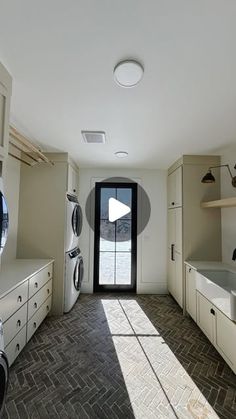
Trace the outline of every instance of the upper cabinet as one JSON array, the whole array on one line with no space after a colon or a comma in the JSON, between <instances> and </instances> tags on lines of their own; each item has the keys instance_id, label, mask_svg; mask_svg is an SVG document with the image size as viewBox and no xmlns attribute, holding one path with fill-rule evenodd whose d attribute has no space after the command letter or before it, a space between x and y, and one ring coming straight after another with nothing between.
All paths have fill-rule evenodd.
<instances>
[{"instance_id":1,"label":"upper cabinet","mask_svg":"<svg viewBox=\"0 0 236 419\"><path fill-rule=\"evenodd\" d=\"M78 173L74 167L73 168L71 164L68 164L68 176L67 189L68 193L72 194L77 196L78 194Z\"/></svg>"},{"instance_id":2,"label":"upper cabinet","mask_svg":"<svg viewBox=\"0 0 236 419\"><path fill-rule=\"evenodd\" d=\"M169 174L168 179L168 208L182 207L182 167L180 166L171 173Z\"/></svg>"},{"instance_id":3,"label":"upper cabinet","mask_svg":"<svg viewBox=\"0 0 236 419\"><path fill-rule=\"evenodd\" d=\"M219 156L191 156L185 155L171 166L168 171L168 247L167 251L168 259L168 290L184 310L186 306L185 279L183 265L184 261L189 259L196 260L221 260L221 221L220 210L212 209L213 212L202 209L200 203L205 200L217 199L220 195L220 183L219 178L214 185L204 184L200 182L208 167L218 165L220 161Z\"/></svg>"},{"instance_id":4,"label":"upper cabinet","mask_svg":"<svg viewBox=\"0 0 236 419\"><path fill-rule=\"evenodd\" d=\"M7 156L8 150L9 125L9 117L10 103L12 84L12 79L11 77L3 65L0 62L0 157L3 158Z\"/></svg>"}]
</instances>

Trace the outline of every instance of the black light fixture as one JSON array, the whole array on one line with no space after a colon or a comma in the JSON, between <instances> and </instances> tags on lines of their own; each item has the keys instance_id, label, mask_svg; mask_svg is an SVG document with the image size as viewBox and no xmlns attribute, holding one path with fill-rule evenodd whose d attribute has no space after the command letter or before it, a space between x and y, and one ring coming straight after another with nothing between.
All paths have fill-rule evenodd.
<instances>
[{"instance_id":1,"label":"black light fixture","mask_svg":"<svg viewBox=\"0 0 236 419\"><path fill-rule=\"evenodd\" d=\"M231 178L231 182L233 187L236 187L236 176L233 176L229 166L228 164L224 165L221 165L209 167L208 171L204 177L202 178L201 182L204 183L213 183L215 182L215 178L212 173L211 170L212 169L223 167L226 167L228 170ZM235 164L234 169L236 169L236 165Z\"/></svg>"}]
</instances>

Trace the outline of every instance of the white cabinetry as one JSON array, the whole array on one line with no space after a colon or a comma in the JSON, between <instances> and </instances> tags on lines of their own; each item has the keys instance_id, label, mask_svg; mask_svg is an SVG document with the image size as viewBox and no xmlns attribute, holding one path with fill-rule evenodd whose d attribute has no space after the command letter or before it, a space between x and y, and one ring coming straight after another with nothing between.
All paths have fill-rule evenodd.
<instances>
[{"instance_id":1,"label":"white cabinetry","mask_svg":"<svg viewBox=\"0 0 236 419\"><path fill-rule=\"evenodd\" d=\"M70 194L74 195L78 195L78 173L69 163L68 165L68 182L67 189Z\"/></svg>"},{"instance_id":2,"label":"white cabinetry","mask_svg":"<svg viewBox=\"0 0 236 419\"><path fill-rule=\"evenodd\" d=\"M182 206L182 167L180 166L171 173L168 177L168 208L172 208Z\"/></svg>"},{"instance_id":3,"label":"white cabinetry","mask_svg":"<svg viewBox=\"0 0 236 419\"><path fill-rule=\"evenodd\" d=\"M51 308L52 288L52 274L53 262L48 263L35 273L30 274L30 277L22 278L20 274L20 270L24 261L20 260L18 264L16 262L13 270L10 265L2 275L5 280L14 283L13 275L16 276L16 272L18 272L20 283L15 282L14 287L7 292L6 287L3 297L0 296L0 316L3 321L5 351L8 357L9 363L11 365L32 336L35 331L49 312ZM25 261L26 266L29 261ZM41 264L37 260L37 265ZM17 265L19 269L17 271ZM7 287L7 283L4 285ZM30 263L32 265L32 260Z\"/></svg>"},{"instance_id":4,"label":"white cabinetry","mask_svg":"<svg viewBox=\"0 0 236 419\"><path fill-rule=\"evenodd\" d=\"M203 295L197 291L197 323L204 333L208 338L235 373L236 373L236 355L235 346L234 342L236 341L236 323L231 320L227 317L219 310L207 299Z\"/></svg>"},{"instance_id":5,"label":"white cabinetry","mask_svg":"<svg viewBox=\"0 0 236 419\"><path fill-rule=\"evenodd\" d=\"M205 260L221 260L221 219L220 210L214 210L214 214L210 214L200 208L200 202L208 197L217 199L220 195L220 183L219 178L214 185L201 184L201 179L206 172L208 167L220 164L220 158L217 156L184 156L169 168L168 173L168 277L168 290L184 310L186 309L186 296L184 266L184 261L188 259ZM196 317L194 307L190 306L194 309L190 313L194 319Z\"/></svg>"},{"instance_id":6,"label":"white cabinetry","mask_svg":"<svg viewBox=\"0 0 236 419\"><path fill-rule=\"evenodd\" d=\"M190 316L196 321L197 321L196 314L197 310L196 285L196 270L194 269L190 266L186 265L185 270L186 270L185 274L186 282L186 309Z\"/></svg>"}]
</instances>

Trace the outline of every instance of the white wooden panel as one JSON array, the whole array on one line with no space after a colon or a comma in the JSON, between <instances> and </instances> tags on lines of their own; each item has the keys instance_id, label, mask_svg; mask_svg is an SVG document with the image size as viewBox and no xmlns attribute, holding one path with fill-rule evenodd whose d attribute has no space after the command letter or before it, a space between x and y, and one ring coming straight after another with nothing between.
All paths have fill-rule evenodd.
<instances>
[{"instance_id":1,"label":"white wooden panel","mask_svg":"<svg viewBox=\"0 0 236 419\"><path fill-rule=\"evenodd\" d=\"M215 335L214 344L216 348L221 354L229 365L234 369L234 372L236 372L236 352L235 348L236 336L236 324L228 318L221 312L216 308L214 308L215 312Z\"/></svg>"},{"instance_id":2,"label":"white wooden panel","mask_svg":"<svg viewBox=\"0 0 236 419\"><path fill-rule=\"evenodd\" d=\"M41 306L45 301L52 293L52 280L51 280L46 284L29 300L28 305L28 319L30 319Z\"/></svg>"},{"instance_id":3,"label":"white wooden panel","mask_svg":"<svg viewBox=\"0 0 236 419\"><path fill-rule=\"evenodd\" d=\"M4 322L15 312L22 306L25 304L28 298L28 281L25 281L25 282L9 293L4 297L0 300L0 317L1 317L3 322Z\"/></svg>"},{"instance_id":4,"label":"white wooden panel","mask_svg":"<svg viewBox=\"0 0 236 419\"><path fill-rule=\"evenodd\" d=\"M24 304L20 309L7 320L4 324L4 343L6 347L10 342L21 329L25 326L27 319L27 304Z\"/></svg>"},{"instance_id":5,"label":"white wooden panel","mask_svg":"<svg viewBox=\"0 0 236 419\"><path fill-rule=\"evenodd\" d=\"M24 327L15 337L5 348L5 350L8 360L10 367L16 358L18 356L25 345L26 343L26 326L24 326Z\"/></svg>"},{"instance_id":6,"label":"white wooden panel","mask_svg":"<svg viewBox=\"0 0 236 419\"><path fill-rule=\"evenodd\" d=\"M213 341L214 316L210 313L213 308L211 303L197 291L197 323L198 325L211 342Z\"/></svg>"},{"instance_id":7,"label":"white wooden panel","mask_svg":"<svg viewBox=\"0 0 236 419\"><path fill-rule=\"evenodd\" d=\"M43 269L35 275L29 279L29 298L31 298L34 294L38 292L40 288L46 284L48 280L52 278L52 272L53 264L50 264L50 265Z\"/></svg>"},{"instance_id":8,"label":"white wooden panel","mask_svg":"<svg viewBox=\"0 0 236 419\"><path fill-rule=\"evenodd\" d=\"M51 309L51 300L52 300L51 296L50 296L39 309L28 322L27 327L27 342L29 341L39 326L50 311Z\"/></svg>"},{"instance_id":9,"label":"white wooden panel","mask_svg":"<svg viewBox=\"0 0 236 419\"><path fill-rule=\"evenodd\" d=\"M185 270L186 268L186 307L187 311L194 320L196 322L197 320L196 315L197 305L196 284L196 279L195 274L196 276L196 271L192 268L190 266L186 265Z\"/></svg>"}]
</instances>

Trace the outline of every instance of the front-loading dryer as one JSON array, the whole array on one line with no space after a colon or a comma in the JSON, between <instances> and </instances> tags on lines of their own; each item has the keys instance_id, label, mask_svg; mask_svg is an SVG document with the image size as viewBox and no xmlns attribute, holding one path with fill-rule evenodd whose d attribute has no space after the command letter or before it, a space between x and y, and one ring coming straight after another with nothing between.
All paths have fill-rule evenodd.
<instances>
[{"instance_id":1,"label":"front-loading dryer","mask_svg":"<svg viewBox=\"0 0 236 419\"><path fill-rule=\"evenodd\" d=\"M9 367L7 357L4 351L3 329L2 323L0 319L0 419L1 417L3 412L6 396L8 384L9 376Z\"/></svg>"},{"instance_id":2,"label":"front-loading dryer","mask_svg":"<svg viewBox=\"0 0 236 419\"><path fill-rule=\"evenodd\" d=\"M74 305L78 298L80 293L82 280L83 280L84 270L83 258L78 247L68 252L66 252L65 257L65 270L64 305L64 312L66 313L70 311Z\"/></svg>"},{"instance_id":3,"label":"front-loading dryer","mask_svg":"<svg viewBox=\"0 0 236 419\"><path fill-rule=\"evenodd\" d=\"M67 194L66 203L66 227L65 248L65 252L67 252L73 249L78 246L78 239L81 233L82 227L82 210L79 204L77 197L69 194Z\"/></svg>"}]
</instances>

